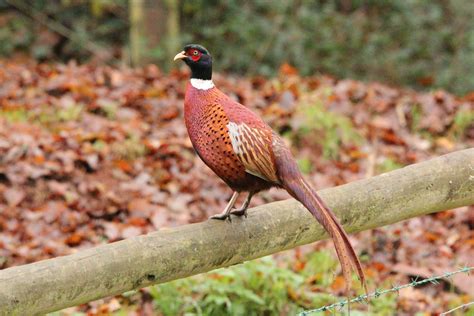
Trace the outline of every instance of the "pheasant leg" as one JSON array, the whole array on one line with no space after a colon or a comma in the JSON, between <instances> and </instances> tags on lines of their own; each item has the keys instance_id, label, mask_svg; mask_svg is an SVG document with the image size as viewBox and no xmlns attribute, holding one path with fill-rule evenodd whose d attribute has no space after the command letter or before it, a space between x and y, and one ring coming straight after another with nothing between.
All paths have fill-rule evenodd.
<instances>
[{"instance_id":1,"label":"pheasant leg","mask_svg":"<svg viewBox=\"0 0 474 316\"><path fill-rule=\"evenodd\" d=\"M214 215L208 218L211 219L225 220L227 219L231 222L230 213L234 205L239 194L239 193L235 191L232 196L227 205L222 213Z\"/></svg>"},{"instance_id":2,"label":"pheasant leg","mask_svg":"<svg viewBox=\"0 0 474 316\"><path fill-rule=\"evenodd\" d=\"M242 216L247 217L247 210L254 193L250 192L249 193L246 199L240 208L232 210L230 213L231 214L238 216Z\"/></svg>"}]
</instances>

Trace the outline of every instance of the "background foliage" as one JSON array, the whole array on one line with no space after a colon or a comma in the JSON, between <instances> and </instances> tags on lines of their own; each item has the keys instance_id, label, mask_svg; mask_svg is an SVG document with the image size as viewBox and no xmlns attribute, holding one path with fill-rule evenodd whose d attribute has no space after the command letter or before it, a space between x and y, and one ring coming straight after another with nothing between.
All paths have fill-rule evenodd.
<instances>
[{"instance_id":1,"label":"background foliage","mask_svg":"<svg viewBox=\"0 0 474 316\"><path fill-rule=\"evenodd\" d=\"M382 81L399 85L410 85L418 87L442 87L458 94L464 94L474 87L474 8L471 0L438 0L432 1L416 0L398 1L348 0L330 1L267 1L263 0L242 2L234 0L219 1L207 0L182 0L179 5L180 29L178 43L199 42L209 47L218 61L217 70L248 74L274 75L280 64L287 62L297 67L302 75L311 75L319 72L332 74L339 77ZM25 12L20 13L7 3L15 1L0 0L0 55L10 55L19 50L25 51L40 59L55 57L63 59L75 58L83 61L91 56L86 43L93 43L110 49L105 57L110 58L114 56L124 57L128 41L128 1L94 0L32 1L27 6L26 14L37 11L72 30L76 39L57 34L46 27L38 28L36 22L25 17ZM165 36L147 51L148 60L157 62L167 67L170 63L165 48L171 40ZM166 21L154 21L146 26L148 34L152 34ZM164 10L176 1L163 1ZM149 1L145 1L145 9L154 5Z\"/></svg>"}]
</instances>

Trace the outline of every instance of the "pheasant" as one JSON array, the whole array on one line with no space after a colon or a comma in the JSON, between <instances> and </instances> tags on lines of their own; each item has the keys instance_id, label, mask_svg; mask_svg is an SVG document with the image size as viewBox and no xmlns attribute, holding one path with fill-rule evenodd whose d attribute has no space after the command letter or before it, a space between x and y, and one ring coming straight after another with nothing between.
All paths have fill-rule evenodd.
<instances>
[{"instance_id":1,"label":"pheasant","mask_svg":"<svg viewBox=\"0 0 474 316\"><path fill-rule=\"evenodd\" d=\"M233 195L222 213L210 217L211 219L230 220L231 215L247 217L247 209L252 198L258 192L276 187L285 189L290 195L303 204L332 237L341 266L346 286L346 293L350 291L351 267L355 270L364 288L367 292L364 274L359 260L349 241L348 236L334 214L325 204L316 192L304 179L290 151L280 136L273 131L260 117L216 88L212 80L212 57L205 47L195 44L190 44L174 57L174 61L182 60L191 68L191 77L186 89L184 104L184 112L185 124L191 141L195 150L204 163L226 183L233 191ZM241 208L233 209L238 195L243 192L249 193Z\"/></svg>"}]
</instances>

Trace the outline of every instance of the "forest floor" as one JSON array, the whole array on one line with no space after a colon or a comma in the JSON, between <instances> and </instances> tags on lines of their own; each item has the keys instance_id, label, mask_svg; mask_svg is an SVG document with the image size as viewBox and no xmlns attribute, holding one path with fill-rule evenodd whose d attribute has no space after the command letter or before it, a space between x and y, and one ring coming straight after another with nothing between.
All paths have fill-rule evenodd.
<instances>
[{"instance_id":1,"label":"forest floor","mask_svg":"<svg viewBox=\"0 0 474 316\"><path fill-rule=\"evenodd\" d=\"M183 68L166 75L153 65L137 69L75 64L39 64L29 60L0 60L0 269L72 253L101 244L151 232L161 228L203 221L224 207L232 192L195 155L185 129L183 118L183 97L188 74ZM261 115L273 128L285 137L308 180L318 189L365 178L461 149L474 147L474 92L459 98L444 91L420 92L380 84L337 79L327 76L301 78L291 66L283 65L277 78L242 78L216 74L214 81L219 88ZM424 278L474 264L474 210L472 206L417 218L350 236L357 252L363 255L363 264L372 286L407 283L414 277ZM441 284L403 290L392 302L399 315L437 314L474 299L474 276L458 275ZM86 312L92 315L120 312L122 306L131 305L130 314L166 313L145 289L129 297L124 296L103 300L69 310ZM288 269L297 273L306 265L309 251L328 249L333 257L332 243L326 241L273 256L278 260L289 260ZM342 287L339 267L335 263L328 288L313 286L312 290L342 296ZM255 196L252 206L289 197L284 191L273 190ZM308 308L319 306L300 303L299 307ZM287 300L297 301L288 292ZM304 280L307 285L315 280Z\"/></svg>"}]
</instances>

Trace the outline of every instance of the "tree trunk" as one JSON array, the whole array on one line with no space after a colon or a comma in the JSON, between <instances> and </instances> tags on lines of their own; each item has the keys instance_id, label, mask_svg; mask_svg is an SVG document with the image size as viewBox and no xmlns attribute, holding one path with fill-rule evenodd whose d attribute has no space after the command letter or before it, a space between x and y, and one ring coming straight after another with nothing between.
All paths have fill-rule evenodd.
<instances>
[{"instance_id":1,"label":"tree trunk","mask_svg":"<svg viewBox=\"0 0 474 316\"><path fill-rule=\"evenodd\" d=\"M160 1L150 0L129 0L130 29L130 51L131 61L133 66L139 66L151 62L162 61L162 68L168 69L172 63L173 56L178 52L180 44L179 37L179 0L164 0Z\"/></svg>"},{"instance_id":2,"label":"tree trunk","mask_svg":"<svg viewBox=\"0 0 474 316\"><path fill-rule=\"evenodd\" d=\"M166 53L165 64L170 65L173 58L180 50L180 45L179 34L180 30L179 25L179 0L166 0L168 13L167 24L166 49Z\"/></svg>"},{"instance_id":3,"label":"tree trunk","mask_svg":"<svg viewBox=\"0 0 474 316\"><path fill-rule=\"evenodd\" d=\"M138 66L142 64L143 60L143 54L145 51L145 47L146 40L144 30L145 30L144 17L144 8L145 0L129 0L129 15L130 25L129 36L130 54L131 64L134 66Z\"/></svg>"}]
</instances>

